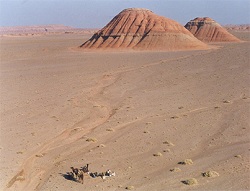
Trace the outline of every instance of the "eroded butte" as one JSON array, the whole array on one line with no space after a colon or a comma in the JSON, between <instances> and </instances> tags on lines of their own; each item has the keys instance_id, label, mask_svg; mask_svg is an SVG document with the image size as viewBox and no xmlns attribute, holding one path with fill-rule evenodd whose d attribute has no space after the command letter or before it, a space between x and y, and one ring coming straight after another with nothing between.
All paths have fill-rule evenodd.
<instances>
[{"instance_id":1,"label":"eroded butte","mask_svg":"<svg viewBox=\"0 0 250 191\"><path fill-rule=\"evenodd\" d=\"M195 37L202 41L207 42L240 42L240 40L236 37L230 33L218 23L212 19L208 17L206 17L200 18L198 17L188 22L185 26L185 28L189 30Z\"/></svg>"},{"instance_id":2,"label":"eroded butte","mask_svg":"<svg viewBox=\"0 0 250 191\"><path fill-rule=\"evenodd\" d=\"M95 49L103 49L101 50L109 49L113 50L120 49L148 50L171 50L194 49L206 49L208 45L206 45L197 39L186 29L182 25L175 21L158 15L147 9L131 8L122 11L111 20L107 25L92 36L91 38L81 45L81 48L94 50Z\"/></svg>"}]
</instances>

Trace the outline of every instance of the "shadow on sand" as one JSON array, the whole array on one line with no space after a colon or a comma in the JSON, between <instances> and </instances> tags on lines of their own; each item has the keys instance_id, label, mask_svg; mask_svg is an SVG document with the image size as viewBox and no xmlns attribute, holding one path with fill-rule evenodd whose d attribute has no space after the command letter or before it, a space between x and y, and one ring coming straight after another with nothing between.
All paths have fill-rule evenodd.
<instances>
[{"instance_id":1,"label":"shadow on sand","mask_svg":"<svg viewBox=\"0 0 250 191\"><path fill-rule=\"evenodd\" d=\"M76 178L71 177L73 176L69 174L71 173L68 172L64 173L58 173L65 178L67 180L78 182L74 179Z\"/></svg>"}]
</instances>

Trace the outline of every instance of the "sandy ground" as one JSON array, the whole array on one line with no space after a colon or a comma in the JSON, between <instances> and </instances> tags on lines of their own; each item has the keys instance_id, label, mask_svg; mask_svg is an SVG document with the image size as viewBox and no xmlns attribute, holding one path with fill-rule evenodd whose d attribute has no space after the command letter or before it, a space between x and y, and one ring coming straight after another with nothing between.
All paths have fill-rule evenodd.
<instances>
[{"instance_id":1,"label":"sandy ground","mask_svg":"<svg viewBox=\"0 0 250 191\"><path fill-rule=\"evenodd\" d=\"M1 37L1 72L0 79L1 97L0 101L1 125L0 149L1 153L0 170L1 168L0 185L1 190L68 190L123 190L127 189L142 190L244 190L250 189L249 133L249 42L240 43L216 44L222 48L215 50L169 52L100 52L96 53L79 51L73 51L70 47L81 45L89 36L67 34L69 35L26 37ZM104 179L85 176L84 185L68 179L66 175L71 166L80 167L89 163L91 172L111 170L116 172L116 176ZM216 171L220 175L216 177L204 177L200 174L209 170ZM198 181L198 185L187 185L182 182L193 177ZM186 159L192 159L193 165L177 164ZM240 38L242 34L244 39L249 39L249 33L237 33ZM179 172L169 170L179 168ZM153 156L159 152L162 156ZM89 142L88 138L94 140Z\"/></svg>"}]
</instances>

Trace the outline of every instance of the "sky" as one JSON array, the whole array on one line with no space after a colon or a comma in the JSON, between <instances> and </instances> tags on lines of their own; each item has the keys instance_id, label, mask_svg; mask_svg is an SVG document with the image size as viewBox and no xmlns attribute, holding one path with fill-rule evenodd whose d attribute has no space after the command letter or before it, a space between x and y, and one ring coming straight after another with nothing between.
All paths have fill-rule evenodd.
<instances>
[{"instance_id":1,"label":"sky","mask_svg":"<svg viewBox=\"0 0 250 191\"><path fill-rule=\"evenodd\" d=\"M188 21L197 17L210 17L222 25L229 24L250 24L250 0L0 0L0 26L19 26L36 25L61 24L78 28L100 28L104 26L116 15L125 8L137 7L138 8L146 8L151 10L157 14L175 20L183 25L187 23Z\"/></svg>"}]
</instances>

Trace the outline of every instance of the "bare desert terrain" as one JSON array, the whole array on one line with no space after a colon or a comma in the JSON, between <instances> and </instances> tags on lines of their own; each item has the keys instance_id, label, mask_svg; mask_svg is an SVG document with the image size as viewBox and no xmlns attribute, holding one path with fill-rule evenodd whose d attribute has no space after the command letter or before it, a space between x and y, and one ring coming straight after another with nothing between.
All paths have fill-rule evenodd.
<instances>
[{"instance_id":1,"label":"bare desert terrain","mask_svg":"<svg viewBox=\"0 0 250 191\"><path fill-rule=\"evenodd\" d=\"M160 52L127 51L129 52L87 52L77 48L91 35L67 34L40 36L1 37L0 46L1 57L0 92L0 122L1 130L0 134L1 168L0 183L1 190L39 190L43 191L96 190L139 190L143 191L196 190L250 190L249 130L249 47L249 32L235 32L236 36L245 42L215 44L215 49L203 50ZM83 184L70 180L67 175L71 166L80 167L88 163L91 172L101 172L110 169L116 172L116 176L105 179L91 177L86 175Z\"/></svg>"}]
</instances>

